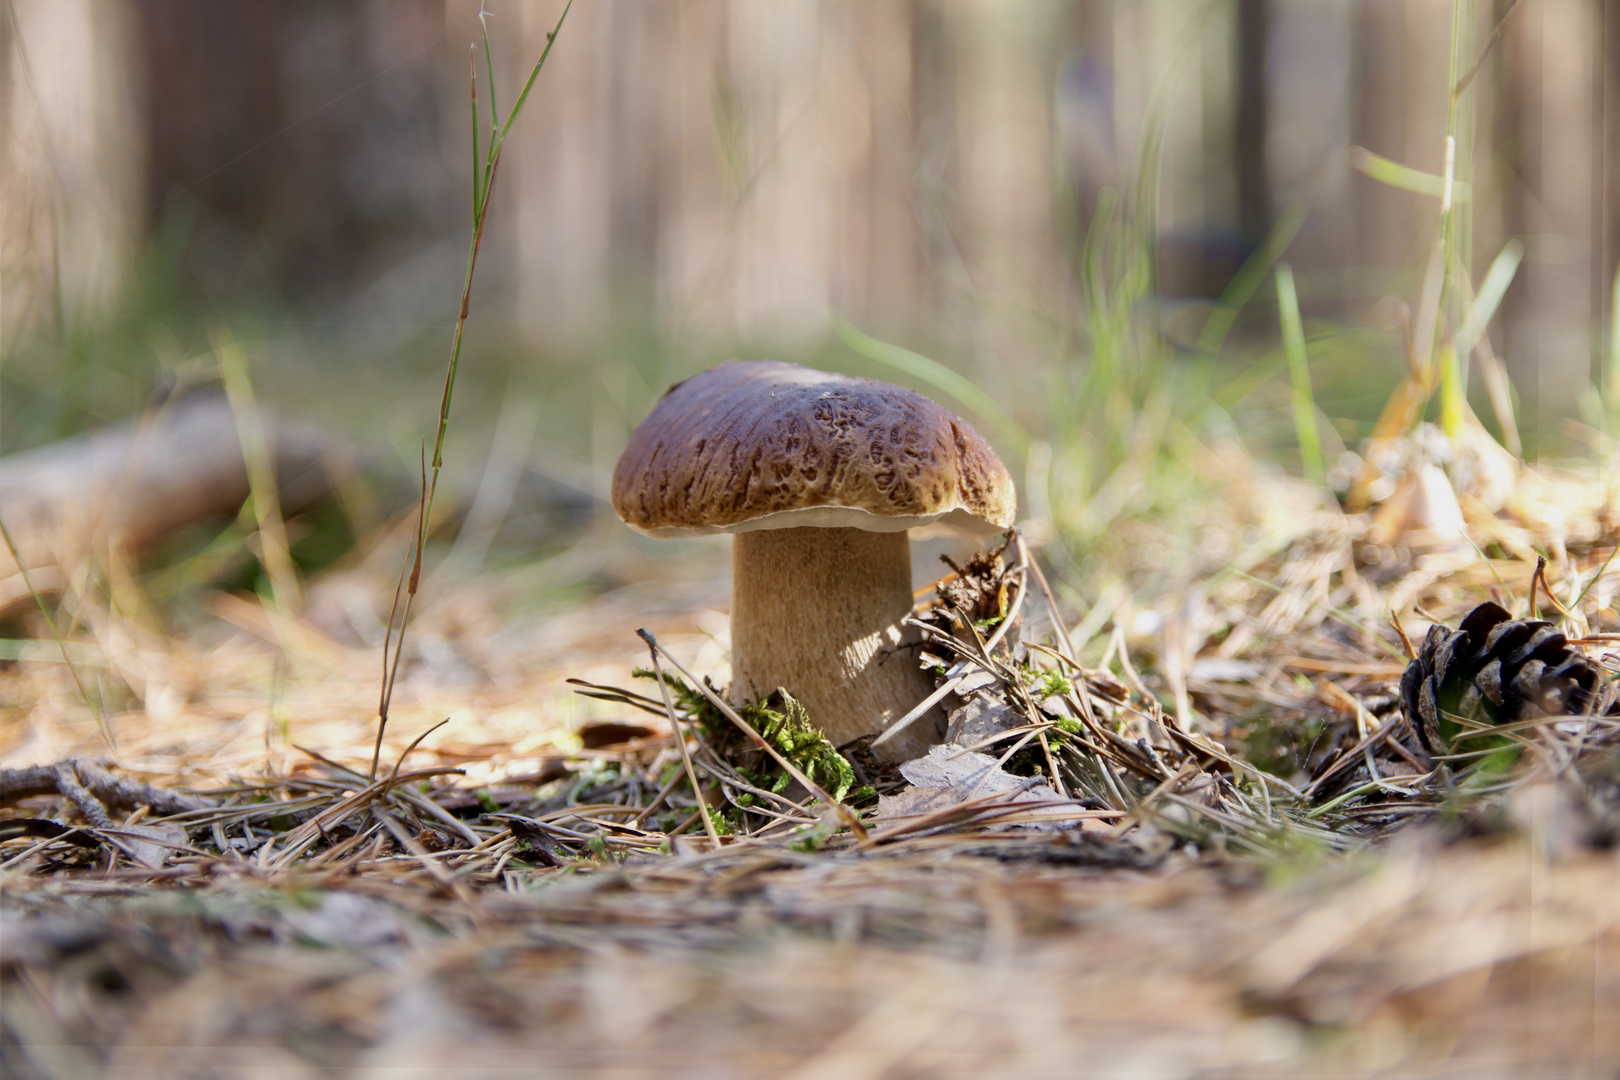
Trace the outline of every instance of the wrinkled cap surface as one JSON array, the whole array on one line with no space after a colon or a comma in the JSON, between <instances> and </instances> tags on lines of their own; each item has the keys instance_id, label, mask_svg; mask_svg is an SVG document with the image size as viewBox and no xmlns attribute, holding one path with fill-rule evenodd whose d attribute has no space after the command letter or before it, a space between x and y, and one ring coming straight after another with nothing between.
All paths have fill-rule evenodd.
<instances>
[{"instance_id":1,"label":"wrinkled cap surface","mask_svg":"<svg viewBox=\"0 0 1620 1080\"><path fill-rule=\"evenodd\" d=\"M611 500L623 521L651 536L699 535L794 527L852 527L882 532L899 531L941 520L971 532L990 533L1012 525L1017 503L1010 475L982 437L963 421L923 395L890 384L769 361L732 361L712 368L671 388L634 433L614 471Z\"/></svg>"}]
</instances>

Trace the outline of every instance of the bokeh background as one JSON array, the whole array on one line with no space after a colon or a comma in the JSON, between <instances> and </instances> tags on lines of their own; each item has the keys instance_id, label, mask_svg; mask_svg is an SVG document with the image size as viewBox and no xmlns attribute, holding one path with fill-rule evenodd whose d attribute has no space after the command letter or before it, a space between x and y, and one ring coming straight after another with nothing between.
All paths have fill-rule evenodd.
<instances>
[{"instance_id":1,"label":"bokeh background","mask_svg":"<svg viewBox=\"0 0 1620 1080\"><path fill-rule=\"evenodd\" d=\"M974 381L1006 416L978 415L1025 483L1031 516L1093 500L1138 442L1225 434L1297 468L1273 292L1258 288L1213 352L1200 334L1243 261L1281 231L1299 286L1329 461L1363 437L1407 365L1406 334L1438 226L1437 198L1368 177L1369 153L1432 175L1443 171L1453 6L1436 0L1084 0L1005 3L925 0L641 3L581 0L504 155L477 280L448 462L470 493L495 447L520 472L504 536L529 545L555 523L521 515L525 504L596 506L625 435L669 382L729 355L770 355L925 385L834 332L837 321L935 359ZM17 451L132 412L158 388L209 380L211 326L243 339L262 397L350 434L381 472L413 483L447 353L469 235L469 48L480 28L471 0L212 2L208 0L5 0L0 5L0 274L0 451ZM1461 103L1457 173L1473 279L1514 239L1526 253L1489 334L1513 381L1529 452L1566 451L1599 426L1590 403L1606 359L1620 241L1620 0L1463 0L1459 55L1478 55L1504 27ZM486 0L499 108L507 109L562 6L551 0ZM1084 539L1150 506L1122 504L1057 530ZM1169 386L1168 421L1133 436L1123 415L1145 413ZM1096 368L1127 372L1124 392L1097 388Z\"/></svg>"},{"instance_id":2,"label":"bokeh background","mask_svg":"<svg viewBox=\"0 0 1620 1080\"><path fill-rule=\"evenodd\" d=\"M935 396L990 437L1020 486L1020 520L1057 601L1023 605L1021 634L1064 623L1121 731L1159 737L1126 717L1149 700L1244 763L1304 783L1335 745L1388 792L1415 774L1370 771L1404 668L1390 615L1418 640L1491 594L1517 612L1573 609L1570 636L1620 633L1620 0L577 0L500 161L445 447L428 551L406 633L393 607L414 534L471 232L470 64L485 125L505 115L561 12L561 0L484 0L495 68L493 103L481 51L478 0L0 0L0 520L42 522L24 583L0 547L0 767L113 757L127 776L277 801L156 877L96 867L41 872L35 832L6 832L0 1062L37 1060L39 1075L241 1075L246 1065L543 1063L710 1074L1616 1075L1618 792L1611 742L1546 729L1501 794L1492 767L1445 773L1396 806L1446 822L1344 860L1329 854L1391 809L1316 786L1275 830L1269 786L1232 787L1203 851L1039 843L1052 863L989 856L979 824L928 833L893 859L732 847L744 860L528 868L482 813L671 794L669 746L618 725L662 723L573 681L643 687L631 670L649 662L636 628L716 686L728 682L729 547L725 537L652 541L631 533L607 505L612 464L651 404L673 382L728 356L766 356L901 382ZM456 770L395 795L467 816L496 846L390 854L377 843L296 863L289 798L348 801L367 764ZM212 406L214 439L144 441L109 490L46 470L49 513L31 514L5 484L64 441L135 416L143 431ZM206 455L232 496L138 551L124 522L177 484L140 488L157 442L182 476ZM326 467L320 500L271 499L264 429ZM1196 806L1186 771L1129 782L1132 816ZM1483 342L1450 365L1445 347L1494 279L1508 285ZM1451 220L1438 262L1450 90L1486 57L1456 101ZM567 816L571 851L648 851ZM912 535L918 585L963 540ZM1297 282L1303 342L1284 348L1287 282Z\"/></svg>"}]
</instances>

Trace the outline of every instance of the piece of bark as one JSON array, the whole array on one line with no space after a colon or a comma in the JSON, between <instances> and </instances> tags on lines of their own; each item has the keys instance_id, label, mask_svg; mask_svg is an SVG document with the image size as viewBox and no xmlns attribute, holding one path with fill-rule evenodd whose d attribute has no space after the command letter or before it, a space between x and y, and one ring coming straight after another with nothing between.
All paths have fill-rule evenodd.
<instances>
[{"instance_id":1,"label":"piece of bark","mask_svg":"<svg viewBox=\"0 0 1620 1080\"><path fill-rule=\"evenodd\" d=\"M132 420L37 449L0 458L0 515L37 590L54 592L85 557L114 549L137 558L171 536L202 521L236 514L249 494L249 479L235 416L224 398L206 393L169 404ZM311 426L276 420L265 412L263 425L284 512L293 512L330 491L335 481L353 470L354 460L333 437ZM0 615L29 600L29 592L10 549L0 543Z\"/></svg>"}]
</instances>

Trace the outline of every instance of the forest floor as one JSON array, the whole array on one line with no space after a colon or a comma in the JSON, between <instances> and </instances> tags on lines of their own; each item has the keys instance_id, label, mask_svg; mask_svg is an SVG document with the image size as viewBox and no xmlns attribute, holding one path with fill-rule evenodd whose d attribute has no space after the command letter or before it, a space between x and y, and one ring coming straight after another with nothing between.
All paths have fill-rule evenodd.
<instances>
[{"instance_id":1,"label":"forest floor","mask_svg":"<svg viewBox=\"0 0 1620 1080\"><path fill-rule=\"evenodd\" d=\"M1009 547L988 590L1013 633L984 650L988 703L1025 709L1020 752L1000 758L1019 788L1001 800L940 780L934 805L904 802L922 783L863 768L853 827L801 787L754 799L700 698L667 710L635 691L586 699L565 679L625 689L650 656L635 631L650 629L666 661L725 683L727 569L724 543L651 546L605 520L540 563L423 585L376 778L371 777L384 617L399 565L398 535L380 537L305 586L299 610L218 590L185 628L117 595L78 603L67 665L46 634L0 666L0 767L77 761L56 789L7 800L0 841L0 1061L8 1077L571 1075L792 1077L1322 1075L1612 1076L1620 1065L1620 768L1606 719L1524 726L1488 754L1427 752L1400 709L1396 686L1406 662L1390 613L1413 640L1493 597L1518 617L1537 605L1606 673L1619 579L1612 493L1601 475L1526 469L1496 507L1465 496L1469 544L1415 529L1388 510L1349 514L1297 487L1255 479L1284 528L1268 530L1250 505L1215 507L1214 516L1254 524L1217 543L1216 572L1102 590L1078 611L1060 582L1049 605L1030 564ZM707 778L719 842L706 833L681 764L676 728ZM192 801L154 807L147 786ZM919 599L938 613L949 582ZM100 805L112 820L94 829L85 808Z\"/></svg>"}]
</instances>

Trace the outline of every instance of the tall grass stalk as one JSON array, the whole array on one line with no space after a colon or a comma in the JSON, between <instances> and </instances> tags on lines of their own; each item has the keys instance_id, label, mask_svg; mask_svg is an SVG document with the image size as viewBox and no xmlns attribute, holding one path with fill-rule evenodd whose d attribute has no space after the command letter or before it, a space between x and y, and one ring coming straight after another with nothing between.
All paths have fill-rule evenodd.
<instances>
[{"instance_id":1,"label":"tall grass stalk","mask_svg":"<svg viewBox=\"0 0 1620 1080\"><path fill-rule=\"evenodd\" d=\"M480 9L482 43L490 96L488 142L484 145L480 123L477 88L476 54L471 68L472 168L472 226L463 284L439 412L430 465L424 462L418 523L401 574L403 604L397 588L395 609L390 612L384 647L382 684L380 689L378 729L370 776L375 781L397 671L404 644L404 632L421 578L423 552L443 461L443 447L448 427L474 273L504 143L514 121L524 107L571 8L571 0L558 19L515 104L503 123L495 98L493 64L487 21L488 13Z\"/></svg>"},{"instance_id":2,"label":"tall grass stalk","mask_svg":"<svg viewBox=\"0 0 1620 1080\"><path fill-rule=\"evenodd\" d=\"M1494 261L1476 298L1471 291L1471 165L1473 153L1474 101L1469 89L1504 32L1507 22L1520 5L1513 0L1476 56L1472 55L1476 0L1453 0L1448 71L1443 173L1437 177L1388 161L1357 147L1354 166L1372 178L1393 186L1439 197L1438 230L1416 309L1409 356L1409 373L1389 399L1369 441L1401 437L1423 418L1424 408L1438 388L1442 396L1441 418L1448 434L1457 435L1467 415L1466 396L1469 357L1478 350L1487 390L1502 429L1503 441L1515 456L1522 456L1507 375L1489 354L1484 332L1523 255L1522 244L1510 243ZM1364 506L1372 473L1365 468L1346 498L1351 510ZM1448 311L1457 332L1453 345L1445 344Z\"/></svg>"},{"instance_id":3,"label":"tall grass stalk","mask_svg":"<svg viewBox=\"0 0 1620 1080\"><path fill-rule=\"evenodd\" d=\"M1275 272L1282 337L1292 385L1292 404L1296 433L1305 475L1318 484L1325 482L1325 470L1316 418L1316 409L1311 384L1307 350L1294 278L1288 263L1280 262Z\"/></svg>"},{"instance_id":4,"label":"tall grass stalk","mask_svg":"<svg viewBox=\"0 0 1620 1080\"><path fill-rule=\"evenodd\" d=\"M279 648L273 670L265 738L266 749L284 747L291 741L284 704L293 646L285 637L287 622L301 607L300 589L282 514L275 468L243 349L233 335L221 326L210 333L223 384L237 430L249 483L249 496L245 510L250 510L258 542L256 555L265 572L275 616L270 620Z\"/></svg>"},{"instance_id":5,"label":"tall grass stalk","mask_svg":"<svg viewBox=\"0 0 1620 1080\"><path fill-rule=\"evenodd\" d=\"M1443 196L1445 185L1444 175L1425 172L1385 158L1357 145L1351 149L1351 166L1371 179L1389 186L1436 198ZM1471 201L1471 189L1467 182L1454 177L1452 182L1453 198L1457 203Z\"/></svg>"},{"instance_id":6,"label":"tall grass stalk","mask_svg":"<svg viewBox=\"0 0 1620 1080\"><path fill-rule=\"evenodd\" d=\"M1432 396L1443 377L1437 364L1447 323L1445 312L1456 296L1455 280L1468 277L1470 219L1459 193L1467 192L1472 146L1472 99L1465 93L1484 58L1483 54L1465 75L1461 70L1474 8L1473 0L1453 0L1450 41L1442 173L1436 178L1357 148L1356 167L1372 178L1392 186L1438 196L1438 232L1429 257L1415 313L1409 355L1410 383L1398 388L1374 433L1393 434L1392 428L1404 429L1422 418L1422 404Z\"/></svg>"},{"instance_id":7,"label":"tall grass stalk","mask_svg":"<svg viewBox=\"0 0 1620 1080\"><path fill-rule=\"evenodd\" d=\"M1208 408L1208 395L1191 385L1194 376L1171 362L1171 347L1160 329L1155 259L1164 138L1178 84L1195 65L1190 62L1222 4L1204 3L1191 13L1153 86L1142 117L1134 172L1124 186L1100 190L1089 226L1065 236L1076 300L1053 315L1055 356L1030 383L1016 384L1005 378L989 394L932 360L867 336L836 320L835 329L854 352L924 381L961 401L993 425L1012 449L1025 450L1025 505L1053 518L1047 553L1071 572L1106 564L1122 534L1114 527L1122 517L1174 511L1191 481L1186 459L1197 440L1188 436ZM1234 309L1258 287L1271 263L1281 254L1299 223L1288 214L1227 299ZM1058 194L1057 220L1071 222L1060 166L1054 189Z\"/></svg>"},{"instance_id":8,"label":"tall grass stalk","mask_svg":"<svg viewBox=\"0 0 1620 1080\"><path fill-rule=\"evenodd\" d=\"M265 571L273 604L283 617L295 614L300 602L298 583L283 519L275 469L244 353L239 342L225 328L217 328L211 335L222 381L237 430L249 482L248 504L259 539L257 555Z\"/></svg>"},{"instance_id":9,"label":"tall grass stalk","mask_svg":"<svg viewBox=\"0 0 1620 1080\"><path fill-rule=\"evenodd\" d=\"M1522 445L1519 438L1511 387L1504 368L1492 352L1486 330L1515 275L1524 254L1524 246L1518 239L1507 242L1491 264L1476 296L1469 294L1470 281L1466 275L1458 276L1458 285L1463 291L1465 316L1456 338L1456 350L1462 369L1462 391L1466 396L1471 358L1478 356L1481 378L1500 429L1503 444L1515 458L1522 457Z\"/></svg>"},{"instance_id":10,"label":"tall grass stalk","mask_svg":"<svg viewBox=\"0 0 1620 1080\"><path fill-rule=\"evenodd\" d=\"M1456 339L1458 353L1462 356L1470 355L1492 319L1515 275L1525 250L1521 241L1515 239L1507 242L1498 256L1494 259L1468 309Z\"/></svg>"},{"instance_id":11,"label":"tall grass stalk","mask_svg":"<svg viewBox=\"0 0 1620 1080\"><path fill-rule=\"evenodd\" d=\"M1464 49L1472 26L1474 0L1453 0L1447 83L1448 90L1439 211L1438 241L1430 277L1425 283L1413 345L1413 359L1426 391L1432 394L1440 383L1454 393L1457 385L1456 351L1441 346L1446 326L1446 314L1456 296L1455 279L1469 275L1470 215L1456 196L1460 169L1465 184L1472 154L1472 97L1465 94L1470 79L1463 76ZM1458 433L1454 425L1446 430L1451 437ZM1442 362L1453 366L1442 371Z\"/></svg>"},{"instance_id":12,"label":"tall grass stalk","mask_svg":"<svg viewBox=\"0 0 1620 1080\"><path fill-rule=\"evenodd\" d=\"M1054 517L1053 555L1079 569L1081 564L1102 565L1118 532L1114 527L1122 517L1141 517L1163 509L1173 514L1187 476L1187 455L1197 440L1186 438L1207 408L1207 397L1188 388L1195 373L1171 363L1171 347L1161 331L1156 262L1159 205L1165 140L1176 93L1221 6L1207 3L1189 15L1155 80L1143 111L1133 178L1124 195L1104 188L1074 261L1080 299L1069 333L1078 346L1065 364L1057 365L1044 397L1047 404L1046 429L1052 448L1050 467L1044 470L1051 491L1042 494ZM1286 222L1259 256L1261 260L1274 260L1286 246ZM1237 308L1241 292L1252 285L1253 278L1238 283L1227 308Z\"/></svg>"}]
</instances>

